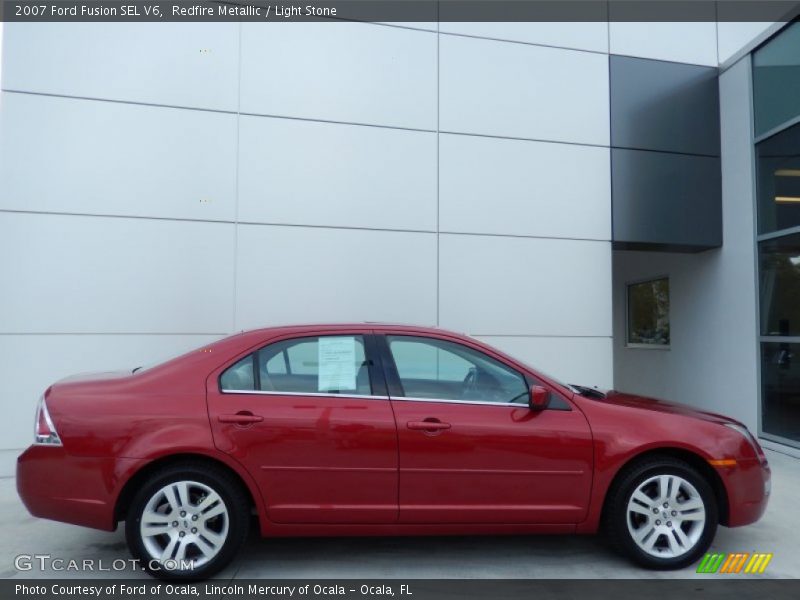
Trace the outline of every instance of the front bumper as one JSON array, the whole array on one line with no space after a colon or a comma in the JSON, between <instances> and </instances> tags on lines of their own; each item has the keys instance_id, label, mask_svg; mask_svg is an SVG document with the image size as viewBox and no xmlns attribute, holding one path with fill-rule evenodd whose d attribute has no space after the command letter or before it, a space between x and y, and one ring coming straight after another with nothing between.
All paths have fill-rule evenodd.
<instances>
[{"instance_id":1,"label":"front bumper","mask_svg":"<svg viewBox=\"0 0 800 600\"><path fill-rule=\"evenodd\" d=\"M116 530L115 503L126 476L142 461L123 459L85 457L69 455L62 446L32 445L18 457L16 477L17 491L24 505L33 516L109 531Z\"/></svg>"},{"instance_id":2,"label":"front bumper","mask_svg":"<svg viewBox=\"0 0 800 600\"><path fill-rule=\"evenodd\" d=\"M739 462L735 468L721 468L717 470L725 486L728 497L728 506L729 510L727 526L736 527L750 524L759 520L765 512L769 499L771 488L771 471L766 460L762 461L756 458Z\"/></svg>"}]
</instances>

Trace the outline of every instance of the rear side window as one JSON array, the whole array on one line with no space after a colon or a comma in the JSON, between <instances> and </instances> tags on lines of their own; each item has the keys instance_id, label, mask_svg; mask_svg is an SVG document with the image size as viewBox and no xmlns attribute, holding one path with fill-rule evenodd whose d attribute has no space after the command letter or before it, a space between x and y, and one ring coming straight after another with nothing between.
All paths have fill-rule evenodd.
<instances>
[{"instance_id":1,"label":"rear side window","mask_svg":"<svg viewBox=\"0 0 800 600\"><path fill-rule=\"evenodd\" d=\"M251 354L237 362L223 373L220 379L220 386L222 390L255 390L255 382L253 364L253 355Z\"/></svg>"},{"instance_id":2,"label":"rear side window","mask_svg":"<svg viewBox=\"0 0 800 600\"><path fill-rule=\"evenodd\" d=\"M268 345L230 367L220 378L221 390L233 391L246 389L273 392L341 394L358 395L372 395L369 373L369 368L365 355L363 336L357 335L341 336L319 336L290 339ZM238 368L249 369L251 380L246 380L236 375ZM249 387L228 387L240 384L249 385Z\"/></svg>"}]
</instances>

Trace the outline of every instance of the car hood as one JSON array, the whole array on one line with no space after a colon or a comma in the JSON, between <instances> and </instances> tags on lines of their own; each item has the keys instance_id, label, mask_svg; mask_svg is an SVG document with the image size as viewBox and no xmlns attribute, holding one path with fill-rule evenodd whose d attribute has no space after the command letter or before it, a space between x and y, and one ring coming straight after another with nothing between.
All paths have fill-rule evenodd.
<instances>
[{"instance_id":1,"label":"car hood","mask_svg":"<svg viewBox=\"0 0 800 600\"><path fill-rule=\"evenodd\" d=\"M738 423L734 419L715 413L701 410L687 405L611 390L605 393L605 398L596 401L613 405L654 412L674 414L696 418L706 421L718 423Z\"/></svg>"}]
</instances>

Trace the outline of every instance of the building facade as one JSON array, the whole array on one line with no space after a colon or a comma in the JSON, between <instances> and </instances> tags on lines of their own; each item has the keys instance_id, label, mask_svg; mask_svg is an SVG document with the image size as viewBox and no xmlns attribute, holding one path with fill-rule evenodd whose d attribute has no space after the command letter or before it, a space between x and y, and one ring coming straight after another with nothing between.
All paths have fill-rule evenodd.
<instances>
[{"instance_id":1,"label":"building facade","mask_svg":"<svg viewBox=\"0 0 800 600\"><path fill-rule=\"evenodd\" d=\"M730 414L770 436L774 413L781 427L798 417L792 405L790 356L798 344L793 319L781 312L792 292L773 260L790 260L799 222L788 212L756 214L755 149L766 163L792 145L791 116L753 109L753 64L778 60L750 51L783 26L769 23L598 23L6 24L3 38L0 137L0 352L3 470L11 471L16 450L28 444L35 401L51 381L76 372L131 367L159 360L244 328L292 322L370 320L432 324L472 334L563 380L655 395ZM669 343L640 327L638 343L630 343L630 283L668 280L667 313L656 321L669 330ZM782 290L760 301L757 275ZM800 436L796 427L770 437L791 444ZM779 65L796 74L797 60L789 52Z\"/></svg>"}]
</instances>

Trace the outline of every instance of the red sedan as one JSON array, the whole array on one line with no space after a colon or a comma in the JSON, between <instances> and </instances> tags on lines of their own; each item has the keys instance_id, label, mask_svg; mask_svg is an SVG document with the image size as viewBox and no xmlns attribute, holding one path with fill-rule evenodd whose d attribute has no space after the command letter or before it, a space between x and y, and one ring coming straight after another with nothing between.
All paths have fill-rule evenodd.
<instances>
[{"instance_id":1,"label":"red sedan","mask_svg":"<svg viewBox=\"0 0 800 600\"><path fill-rule=\"evenodd\" d=\"M770 471L764 453L746 427L730 418L660 401L561 383L472 338L437 329L394 325L361 324L282 327L239 333L151 368L70 378L50 386L39 403L33 444L18 458L17 485L21 498L32 515L111 531L123 520L130 551L152 575L174 579L203 579L222 569L241 547L254 514L262 536L592 533L602 529L618 549L646 568L679 568L695 561L708 549L719 523L731 527L753 523L764 513L770 489Z\"/></svg>"}]
</instances>

